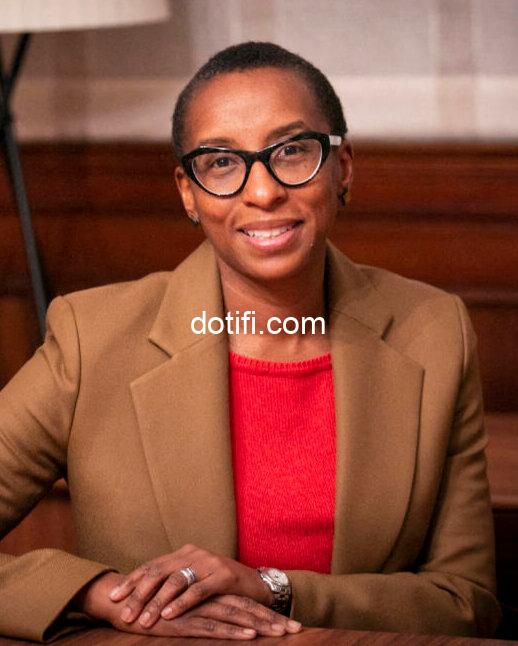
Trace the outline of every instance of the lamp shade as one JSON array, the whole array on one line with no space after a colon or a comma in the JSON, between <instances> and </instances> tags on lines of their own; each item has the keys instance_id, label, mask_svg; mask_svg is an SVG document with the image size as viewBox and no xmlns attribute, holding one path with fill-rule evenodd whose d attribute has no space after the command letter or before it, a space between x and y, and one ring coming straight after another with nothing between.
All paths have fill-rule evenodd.
<instances>
[{"instance_id":1,"label":"lamp shade","mask_svg":"<svg viewBox=\"0 0 518 646\"><path fill-rule=\"evenodd\" d=\"M169 6L167 0L0 0L0 33L55 31L85 29L105 27L128 26L135 24L149 23L165 20L169 17Z\"/></svg>"}]
</instances>

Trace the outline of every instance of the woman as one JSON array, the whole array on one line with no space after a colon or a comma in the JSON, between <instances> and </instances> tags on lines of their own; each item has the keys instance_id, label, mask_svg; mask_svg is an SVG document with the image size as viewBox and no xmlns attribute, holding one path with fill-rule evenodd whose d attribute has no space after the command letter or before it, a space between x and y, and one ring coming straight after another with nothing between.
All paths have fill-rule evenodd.
<instances>
[{"instance_id":1,"label":"woman","mask_svg":"<svg viewBox=\"0 0 518 646\"><path fill-rule=\"evenodd\" d=\"M78 612L132 633L241 638L297 632L301 625L452 634L491 634L500 619L495 597L491 516L483 451L485 444L474 335L465 308L458 297L376 268L354 265L327 241L338 208L351 186L352 156L340 103L326 78L305 60L269 43L245 43L220 52L198 71L178 100L173 121L174 148L182 163L175 176L188 216L202 227L208 240L172 273L155 274L133 283L98 288L56 299L49 310L47 341L0 395L1 466L0 517L8 530L58 478L66 472L77 523L81 556L46 549L16 558L3 557L0 599L0 629L14 636L44 639L70 627ZM198 323L222 319L228 332L199 334ZM316 322L309 334L295 328L311 318Z\"/></svg>"}]
</instances>

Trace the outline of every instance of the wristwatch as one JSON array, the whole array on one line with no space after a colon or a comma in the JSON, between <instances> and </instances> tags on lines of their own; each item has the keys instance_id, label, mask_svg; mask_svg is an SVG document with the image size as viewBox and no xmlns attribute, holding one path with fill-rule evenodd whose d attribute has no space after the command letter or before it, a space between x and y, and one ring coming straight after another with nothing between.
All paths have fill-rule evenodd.
<instances>
[{"instance_id":1,"label":"wristwatch","mask_svg":"<svg viewBox=\"0 0 518 646\"><path fill-rule=\"evenodd\" d=\"M272 593L274 599L271 607L273 610L282 614L289 615L291 607L292 592L291 583L286 573L276 568L270 568L263 567L256 569L264 583L268 586Z\"/></svg>"}]
</instances>

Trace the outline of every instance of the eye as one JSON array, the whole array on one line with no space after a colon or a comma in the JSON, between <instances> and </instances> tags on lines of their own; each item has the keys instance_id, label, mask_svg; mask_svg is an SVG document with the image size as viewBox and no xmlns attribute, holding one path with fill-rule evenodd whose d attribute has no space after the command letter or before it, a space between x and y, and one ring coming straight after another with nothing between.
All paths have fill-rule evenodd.
<instances>
[{"instance_id":1,"label":"eye","mask_svg":"<svg viewBox=\"0 0 518 646\"><path fill-rule=\"evenodd\" d=\"M200 155L194 159L194 170L198 173L205 173L220 174L230 172L232 172L241 162L240 158L234 154L225 152L213 152Z\"/></svg>"},{"instance_id":2,"label":"eye","mask_svg":"<svg viewBox=\"0 0 518 646\"><path fill-rule=\"evenodd\" d=\"M226 155L221 155L216 157L210 162L210 166L214 168L226 168L236 163L232 156Z\"/></svg>"},{"instance_id":3,"label":"eye","mask_svg":"<svg viewBox=\"0 0 518 646\"><path fill-rule=\"evenodd\" d=\"M278 156L285 157L291 157L304 154L306 151L306 147L304 142L289 142L280 148L278 152Z\"/></svg>"}]
</instances>

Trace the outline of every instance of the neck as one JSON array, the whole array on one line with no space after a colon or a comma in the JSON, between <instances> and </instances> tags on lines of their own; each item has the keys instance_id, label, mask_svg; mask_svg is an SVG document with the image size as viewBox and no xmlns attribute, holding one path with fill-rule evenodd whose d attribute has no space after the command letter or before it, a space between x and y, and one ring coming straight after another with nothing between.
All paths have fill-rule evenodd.
<instances>
[{"instance_id":1,"label":"neck","mask_svg":"<svg viewBox=\"0 0 518 646\"><path fill-rule=\"evenodd\" d=\"M238 273L221 260L218 261L220 272L225 311L233 316L238 312L242 315L248 311L253 313L256 334L252 333L251 327L244 331L242 325L238 334L234 333L229 335L230 348L234 351L252 356L282 360L295 358L303 359L328 350L326 337L320 333L321 325L316 325L316 333L303 334L301 330L295 334L287 334L281 331L278 335L268 333L267 323L274 316L282 321L288 317L293 317L299 321L306 317L321 318L325 320L325 302L324 287L325 253L316 267L314 264L294 276L272 281L258 281ZM265 334L258 334L261 329ZM276 328L281 324L276 322Z\"/></svg>"}]
</instances>

